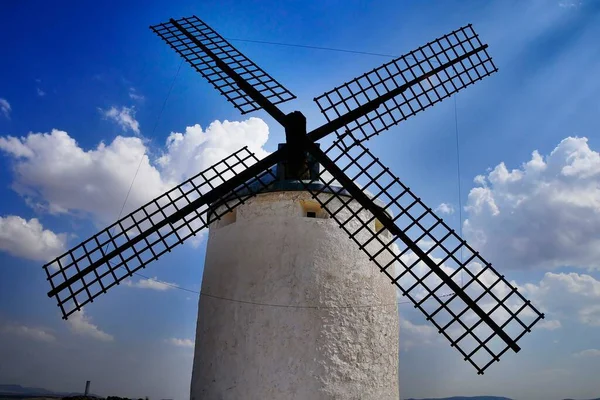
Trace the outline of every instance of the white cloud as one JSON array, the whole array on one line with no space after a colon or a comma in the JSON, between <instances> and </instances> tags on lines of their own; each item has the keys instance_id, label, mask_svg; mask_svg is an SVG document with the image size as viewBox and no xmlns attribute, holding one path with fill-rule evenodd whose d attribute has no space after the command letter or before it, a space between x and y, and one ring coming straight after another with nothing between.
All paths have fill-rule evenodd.
<instances>
[{"instance_id":1,"label":"white cloud","mask_svg":"<svg viewBox=\"0 0 600 400\"><path fill-rule=\"evenodd\" d=\"M158 163L163 169L166 179L179 182L220 161L235 151L245 146L260 159L268 154L263 148L268 139L269 131L267 124L259 118L250 118L242 122L214 121L204 130L198 124L186 128L184 133L172 132L167 139L166 146L166 152L158 159Z\"/></svg>"},{"instance_id":2,"label":"white cloud","mask_svg":"<svg viewBox=\"0 0 600 400\"><path fill-rule=\"evenodd\" d=\"M581 6L582 5L582 1L578 0L565 0L567 1L562 1L558 3L559 7L564 8L571 9L575 9Z\"/></svg>"},{"instance_id":3,"label":"white cloud","mask_svg":"<svg viewBox=\"0 0 600 400\"><path fill-rule=\"evenodd\" d=\"M9 136L7 137L0 137L0 149L4 150L12 155L17 158L24 158L33 157L34 155L33 151L23 142L18 138Z\"/></svg>"},{"instance_id":4,"label":"white cloud","mask_svg":"<svg viewBox=\"0 0 600 400\"><path fill-rule=\"evenodd\" d=\"M141 139L134 137L125 137L117 136L108 146L101 142L95 149L84 150L65 131L53 130L51 133L31 133L25 138L0 138L0 148L13 157L15 181L12 187L27 200L29 204L53 214L70 213L91 214L95 220L105 224L115 219L122 205L140 161L143 157L134 187L129 195L127 212L164 192L170 186L161 179L160 172L152 165L145 154L146 148Z\"/></svg>"},{"instance_id":5,"label":"white cloud","mask_svg":"<svg viewBox=\"0 0 600 400\"><path fill-rule=\"evenodd\" d=\"M89 215L97 222L104 224L112 222L117 217L136 171L139 167L134 184L129 195L124 215L160 195L173 186L216 163L245 145L260 158L268 154L263 148L268 138L268 126L259 118L251 118L243 122L215 121L205 131L198 125L186 128L184 133L171 133L159 159L154 164L147 155L148 150L141 138L117 136L109 145L101 143L94 149L84 149L66 132L54 129L49 133L31 133L25 137L0 137L0 150L4 150L14 160L14 189L26 199L30 205L53 214L70 213Z\"/></svg>"},{"instance_id":6,"label":"white cloud","mask_svg":"<svg viewBox=\"0 0 600 400\"><path fill-rule=\"evenodd\" d=\"M547 315L560 320L567 320L590 326L600 326L600 281L589 275L573 273L557 273L547 272L538 284L529 283L522 285L518 285L519 290ZM560 328L561 324L550 320L540 322L540 326L547 329L552 329L553 325Z\"/></svg>"},{"instance_id":7,"label":"white cloud","mask_svg":"<svg viewBox=\"0 0 600 400\"><path fill-rule=\"evenodd\" d=\"M179 347L194 348L194 341L190 339L171 338L166 341L171 344Z\"/></svg>"},{"instance_id":8,"label":"white cloud","mask_svg":"<svg viewBox=\"0 0 600 400\"><path fill-rule=\"evenodd\" d=\"M173 283L168 282L160 281L155 277L154 278L140 279L136 282L126 281L125 284L130 287L134 287L144 289L148 289L160 291L164 291L175 288Z\"/></svg>"},{"instance_id":9,"label":"white cloud","mask_svg":"<svg viewBox=\"0 0 600 400\"><path fill-rule=\"evenodd\" d=\"M122 127L124 132L130 130L136 134L140 134L139 122L135 118L135 107L126 107L124 106L119 109L114 106L107 110L99 109L99 110L104 117L112 120Z\"/></svg>"},{"instance_id":10,"label":"white cloud","mask_svg":"<svg viewBox=\"0 0 600 400\"><path fill-rule=\"evenodd\" d=\"M130 98L137 101L141 101L145 100L145 97L143 95L139 94L135 88L131 87L128 93Z\"/></svg>"},{"instance_id":11,"label":"white cloud","mask_svg":"<svg viewBox=\"0 0 600 400\"><path fill-rule=\"evenodd\" d=\"M600 357L600 350L598 349L587 349L577 353L574 353L574 356L579 357Z\"/></svg>"},{"instance_id":12,"label":"white cloud","mask_svg":"<svg viewBox=\"0 0 600 400\"><path fill-rule=\"evenodd\" d=\"M40 97L42 97L46 95L46 93L38 87L37 89L36 87L37 91L37 95Z\"/></svg>"},{"instance_id":13,"label":"white cloud","mask_svg":"<svg viewBox=\"0 0 600 400\"><path fill-rule=\"evenodd\" d=\"M82 310L74 313L68 317L67 321L66 321L71 331L76 334L93 338L100 341L109 342L114 340L113 336L100 330L97 326L91 323L91 318L84 314L84 310Z\"/></svg>"},{"instance_id":14,"label":"white cloud","mask_svg":"<svg viewBox=\"0 0 600 400\"><path fill-rule=\"evenodd\" d=\"M12 111L11 106L7 100L2 98L0 98L0 111L6 118L10 119L10 115L11 111Z\"/></svg>"},{"instance_id":15,"label":"white cloud","mask_svg":"<svg viewBox=\"0 0 600 400\"><path fill-rule=\"evenodd\" d=\"M5 333L17 335L23 337L34 340L44 342L53 342L56 340L55 336L43 329L39 328L32 327L28 327L23 325L7 325L1 328L0 331Z\"/></svg>"},{"instance_id":16,"label":"white cloud","mask_svg":"<svg viewBox=\"0 0 600 400\"><path fill-rule=\"evenodd\" d=\"M401 350L406 351L413 347L418 346L431 344L435 340L439 339L440 336L435 328L429 323L425 325L413 323L400 315L399 319L400 335L400 342L399 342Z\"/></svg>"},{"instance_id":17,"label":"white cloud","mask_svg":"<svg viewBox=\"0 0 600 400\"><path fill-rule=\"evenodd\" d=\"M464 232L468 241L486 257L502 268L555 268L566 266L600 269L600 154L590 149L586 138L567 137L548 156L543 157L535 150L530 160L517 169L509 170L504 163L500 163L485 177L475 178L479 186L471 189L466 208L468 216L464 223Z\"/></svg>"},{"instance_id":18,"label":"white cloud","mask_svg":"<svg viewBox=\"0 0 600 400\"><path fill-rule=\"evenodd\" d=\"M592 305L581 308L578 313L579 320L583 323L592 326L600 327L600 299L598 304Z\"/></svg>"},{"instance_id":19,"label":"white cloud","mask_svg":"<svg viewBox=\"0 0 600 400\"><path fill-rule=\"evenodd\" d=\"M440 212L440 213L449 215L453 214L455 210L454 209L452 205L448 203L441 203L435 210L436 212Z\"/></svg>"},{"instance_id":20,"label":"white cloud","mask_svg":"<svg viewBox=\"0 0 600 400\"><path fill-rule=\"evenodd\" d=\"M0 250L8 253L14 256L33 260L44 261L48 261L61 254L66 250L66 234L57 234L47 229L44 229L38 219L33 218L28 221L18 216L7 216L5 217L0 217Z\"/></svg>"},{"instance_id":21,"label":"white cloud","mask_svg":"<svg viewBox=\"0 0 600 400\"><path fill-rule=\"evenodd\" d=\"M555 330L561 328L562 326L561 322L558 320L541 320L536 326L537 328L549 330Z\"/></svg>"}]
</instances>

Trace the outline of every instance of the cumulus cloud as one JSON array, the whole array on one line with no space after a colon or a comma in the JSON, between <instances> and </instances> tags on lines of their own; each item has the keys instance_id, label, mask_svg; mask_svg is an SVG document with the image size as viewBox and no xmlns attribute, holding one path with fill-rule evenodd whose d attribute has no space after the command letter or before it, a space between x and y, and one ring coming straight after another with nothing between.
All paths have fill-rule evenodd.
<instances>
[{"instance_id":1,"label":"cumulus cloud","mask_svg":"<svg viewBox=\"0 0 600 400\"><path fill-rule=\"evenodd\" d=\"M582 5L582 1L580 0L567 0L559 2L559 7L564 8L571 9L575 9L581 6Z\"/></svg>"},{"instance_id":2,"label":"cumulus cloud","mask_svg":"<svg viewBox=\"0 0 600 400\"><path fill-rule=\"evenodd\" d=\"M465 208L468 214L463 231L468 241L485 256L502 268L555 268L566 266L600 269L600 154L590 149L587 138L568 137L560 142L552 152L544 157L534 150L531 160L510 171L503 162L498 165L485 176L476 177L475 182L479 185L471 190Z\"/></svg>"},{"instance_id":3,"label":"cumulus cloud","mask_svg":"<svg viewBox=\"0 0 600 400\"><path fill-rule=\"evenodd\" d=\"M156 276L155 278L140 279L136 282L126 281L125 284L130 287L132 287L144 289L148 289L160 291L165 291L171 289L173 289L175 284L169 282L159 281Z\"/></svg>"},{"instance_id":4,"label":"cumulus cloud","mask_svg":"<svg viewBox=\"0 0 600 400\"><path fill-rule=\"evenodd\" d=\"M153 161L147 156L148 150L141 138L117 136L110 144L101 143L94 149L84 149L66 132L54 129L49 133L31 133L25 137L0 137L0 148L13 159L14 175L13 188L36 208L54 214L71 213L89 215L96 221L105 224L112 222L117 216L139 165L135 181L128 198L125 214L155 198L177 184L214 164L245 145L261 159L268 153L262 148L268 139L268 126L259 118L251 118L243 122L215 121L204 131L198 124L187 128L184 133L171 133L157 160Z\"/></svg>"},{"instance_id":5,"label":"cumulus cloud","mask_svg":"<svg viewBox=\"0 0 600 400\"><path fill-rule=\"evenodd\" d=\"M99 329L97 325L92 324L90 317L84 314L84 310L82 310L74 313L67 319L67 323L71 331L76 334L93 338L94 339L105 342L109 342L114 340L113 336Z\"/></svg>"},{"instance_id":6,"label":"cumulus cloud","mask_svg":"<svg viewBox=\"0 0 600 400\"><path fill-rule=\"evenodd\" d=\"M8 253L14 256L39 261L48 261L61 254L66 250L66 234L57 234L48 229L44 229L41 223L35 217L28 221L18 216L7 216L5 217L0 217L0 250Z\"/></svg>"},{"instance_id":7,"label":"cumulus cloud","mask_svg":"<svg viewBox=\"0 0 600 400\"><path fill-rule=\"evenodd\" d=\"M99 109L100 112L105 118L110 119L117 123L122 128L125 133L130 130L136 134L140 134L139 122L135 118L135 107L126 107L124 106L119 109L113 106L107 110Z\"/></svg>"},{"instance_id":8,"label":"cumulus cloud","mask_svg":"<svg viewBox=\"0 0 600 400\"><path fill-rule=\"evenodd\" d=\"M32 340L44 342L54 342L56 339L54 335L43 329L34 327L30 327L23 325L17 325L7 325L1 328L0 327L0 332L11 334L27 338Z\"/></svg>"},{"instance_id":9,"label":"cumulus cloud","mask_svg":"<svg viewBox=\"0 0 600 400\"><path fill-rule=\"evenodd\" d=\"M547 272L538 284L530 283L518 286L519 290L537 306L554 318L561 320L568 320L590 326L600 326L600 281L587 274L569 273L557 273ZM562 325L551 320L542 322L541 326L551 330L554 325L557 329Z\"/></svg>"},{"instance_id":10,"label":"cumulus cloud","mask_svg":"<svg viewBox=\"0 0 600 400\"><path fill-rule=\"evenodd\" d=\"M574 353L574 356L579 357L600 357L600 350L598 349L587 349L577 353Z\"/></svg>"},{"instance_id":11,"label":"cumulus cloud","mask_svg":"<svg viewBox=\"0 0 600 400\"><path fill-rule=\"evenodd\" d=\"M399 342L401 350L406 351L416 346L430 344L439 339L440 336L435 328L429 323L425 325L421 324L417 324L410 321L402 316L399 317L400 336L400 342Z\"/></svg>"},{"instance_id":12,"label":"cumulus cloud","mask_svg":"<svg viewBox=\"0 0 600 400\"><path fill-rule=\"evenodd\" d=\"M11 111L12 111L11 106L7 100L2 98L0 98L0 111L6 118L10 119L10 115Z\"/></svg>"},{"instance_id":13,"label":"cumulus cloud","mask_svg":"<svg viewBox=\"0 0 600 400\"><path fill-rule=\"evenodd\" d=\"M166 144L166 152L158 159L158 163L163 169L166 179L179 182L188 177L220 161L235 151L245 146L260 159L268 154L263 148L268 139L269 133L267 124L259 118L250 118L245 121L237 122L223 121L225 122L214 121L204 130L198 124L186 128L184 133L173 132L168 136Z\"/></svg>"},{"instance_id":14,"label":"cumulus cloud","mask_svg":"<svg viewBox=\"0 0 600 400\"><path fill-rule=\"evenodd\" d=\"M141 101L145 100L145 97L143 95L139 94L135 88L131 87L128 93L130 98L137 101Z\"/></svg>"},{"instance_id":15,"label":"cumulus cloud","mask_svg":"<svg viewBox=\"0 0 600 400\"><path fill-rule=\"evenodd\" d=\"M150 162L146 154L146 148L141 139L134 137L124 137L118 136L108 145L101 143L94 149L84 150L65 131L53 130L49 133L31 133L26 137L18 138L12 137L0 138L0 148L14 159L14 181L13 188L27 200L28 204L52 214L77 213L91 214L97 220L104 224L110 222L116 218L125 198L138 165L140 165L136 180L128 199L127 211L148 201L164 192L170 186L161 179L160 173Z\"/></svg>"},{"instance_id":16,"label":"cumulus cloud","mask_svg":"<svg viewBox=\"0 0 600 400\"><path fill-rule=\"evenodd\" d=\"M594 305L582 307L578 312L579 320L583 323L591 326L600 327L600 304L596 304Z\"/></svg>"},{"instance_id":17,"label":"cumulus cloud","mask_svg":"<svg viewBox=\"0 0 600 400\"><path fill-rule=\"evenodd\" d=\"M167 342L175 346L181 347L192 348L194 347L194 341L190 339L171 338L167 340Z\"/></svg>"},{"instance_id":18,"label":"cumulus cloud","mask_svg":"<svg viewBox=\"0 0 600 400\"><path fill-rule=\"evenodd\" d=\"M536 327L542 329L551 330L555 330L561 328L562 326L561 322L558 320L543 320L537 324Z\"/></svg>"},{"instance_id":19,"label":"cumulus cloud","mask_svg":"<svg viewBox=\"0 0 600 400\"><path fill-rule=\"evenodd\" d=\"M38 87L37 89L36 87L37 91L37 95L40 97L42 97L46 95L46 93Z\"/></svg>"},{"instance_id":20,"label":"cumulus cloud","mask_svg":"<svg viewBox=\"0 0 600 400\"><path fill-rule=\"evenodd\" d=\"M437 212L444 214L450 215L454 213L454 209L452 205L448 203L442 203L434 210Z\"/></svg>"},{"instance_id":21,"label":"cumulus cloud","mask_svg":"<svg viewBox=\"0 0 600 400\"><path fill-rule=\"evenodd\" d=\"M7 137L0 137L0 149L4 150L12 155L17 158L22 158L33 157L34 155L33 151L23 142L18 138L9 136Z\"/></svg>"}]
</instances>

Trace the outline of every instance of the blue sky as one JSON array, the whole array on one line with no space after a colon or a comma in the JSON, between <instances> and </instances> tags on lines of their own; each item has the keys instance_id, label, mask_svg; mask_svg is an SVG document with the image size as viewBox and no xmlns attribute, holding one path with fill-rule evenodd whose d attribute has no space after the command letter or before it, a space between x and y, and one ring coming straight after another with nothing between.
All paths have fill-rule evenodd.
<instances>
[{"instance_id":1,"label":"blue sky","mask_svg":"<svg viewBox=\"0 0 600 400\"><path fill-rule=\"evenodd\" d=\"M599 124L600 2L591 0L445 1L318 2L241 1L103 2L93 5L74 1L61 8L42 1L4 3L0 15L3 61L0 65L0 289L0 360L0 381L67 391L82 388L88 378L99 394L183 399L188 396L198 295L134 279L129 286L121 286L85 309L85 314L67 322L61 320L58 309L46 295L48 287L41 265L54 252L73 245L107 225L117 216L142 154L147 154L126 207L129 211L173 184L217 161L206 149L230 153L247 143L256 152L272 152L284 138L282 129L262 111L243 117L186 64L182 66L164 109L160 112L180 65L180 58L147 28L171 17L197 15L227 38L272 41L398 55L470 22L488 46L499 72L459 94L456 99L460 148L463 228L468 239L548 314L545 324L523 339L519 355L508 355L481 378L407 305L401 305L400 383L402 397L490 394L525 399L593 398L600 395L595 373L600 367L600 163ZM368 142L372 151L433 208L445 203L454 211L443 216L454 228L460 228L454 102L449 99ZM285 111L301 110L308 118L309 129L325 122L312 98L388 60L383 57L232 41L237 47L299 97L281 107ZM180 248L144 270L145 275L199 291L206 242ZM166 139L174 132L181 133L181 147L169 146Z\"/></svg>"}]
</instances>

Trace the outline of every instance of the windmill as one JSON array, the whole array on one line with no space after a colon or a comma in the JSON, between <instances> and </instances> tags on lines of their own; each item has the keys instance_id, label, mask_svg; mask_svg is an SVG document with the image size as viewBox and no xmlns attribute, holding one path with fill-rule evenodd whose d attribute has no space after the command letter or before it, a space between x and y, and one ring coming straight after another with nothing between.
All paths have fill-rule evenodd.
<instances>
[{"instance_id":1,"label":"windmill","mask_svg":"<svg viewBox=\"0 0 600 400\"><path fill-rule=\"evenodd\" d=\"M296 97L196 16L156 24L150 28L217 89L242 114L263 109L285 129L286 141L273 153L260 160L244 147L111 225L44 266L51 289L47 296L55 298L64 319L142 268L209 226L211 230L202 290L245 286L275 296L282 293L282 286L273 286L274 281L287 279L287 274L302 275L295 283L308 279L299 295L321 285L320 297L331 293L352 296L338 286L327 286L326 277L309 277L293 265L301 258L308 269L314 264L338 263L326 273L343 280L356 272L339 263L363 262L378 269L378 280L371 281L368 293L382 301L396 294L380 285L383 279L399 290L480 374L509 350L519 352L518 341L544 316L466 242L402 183L365 145L367 140L497 71L486 49L470 25L464 26L333 89L314 99L328 122L307 133L305 116L297 111L286 114L276 106ZM370 384L387 368L397 372L397 337L363 338L390 355L389 362L361 369L361 360L339 362L340 354L333 354L326 363L311 364L311 357L318 358L308 341L299 345L310 357L287 339L277 342L278 330L261 325L252 340L268 334L266 347L257 350L263 358L280 357L271 374L287 373L268 383L249 382L247 372L261 378L261 365L254 365L239 340L255 331L235 323L250 316L237 311L230 315L220 306L204 306L201 300L197 335L207 356L200 356L197 343L191 398L220 398L227 389L244 398L275 398L285 393L291 398L321 398L325 386L340 398L340 386L353 380L361 381L363 393L348 394L347 398L397 398L397 382L375 396ZM289 267L284 278L273 266L259 278L247 279L252 269L239 269L244 257L257 257L254 267L263 268L272 261L256 256L260 251L235 256L240 250L221 246L244 246L244 239L261 246L280 234L298 241L307 240L306 226L312 227L327 242L346 247L335 256L306 254L302 248L292 255L270 254ZM391 319L366 321L357 313L339 332L331 327L339 322L337 310L328 316L311 320L300 328L310 330L310 324L329 325L329 340L344 340L334 333L355 332L370 324L385 330ZM259 219L261 201L269 204L268 212L290 212L292 202L300 201L304 218ZM343 357L362 356L368 365L383 354L351 347ZM322 380L313 393L310 378L323 371L341 379ZM347 279L343 282L364 295L365 283L359 279ZM335 132L333 144L324 151L316 142ZM209 371L232 374L226 387ZM302 360L304 372L289 370L294 357ZM221 323L218 333L237 343L224 343L219 335L202 326L212 328ZM327 223L307 225L306 220L320 216ZM360 376L342 375L351 363ZM277 354L269 353L268 342L279 349ZM263 221L283 221L279 227ZM264 323L278 323L276 315ZM295 191L295 198L281 194ZM327 309L328 305L317 305L314 309ZM370 330L369 335L384 331Z\"/></svg>"}]
</instances>

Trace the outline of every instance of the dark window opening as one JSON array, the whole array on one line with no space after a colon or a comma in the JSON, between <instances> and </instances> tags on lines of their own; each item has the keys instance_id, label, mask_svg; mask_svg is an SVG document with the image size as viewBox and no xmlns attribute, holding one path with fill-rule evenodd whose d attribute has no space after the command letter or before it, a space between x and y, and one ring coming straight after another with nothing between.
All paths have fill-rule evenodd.
<instances>
[{"instance_id":1,"label":"dark window opening","mask_svg":"<svg viewBox=\"0 0 600 400\"><path fill-rule=\"evenodd\" d=\"M323 210L318 202L313 200L301 200L300 205L299 216L305 217L307 218L324 219L328 218L328 214Z\"/></svg>"}]
</instances>

